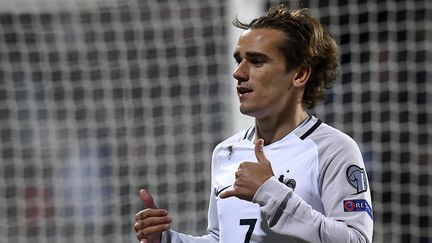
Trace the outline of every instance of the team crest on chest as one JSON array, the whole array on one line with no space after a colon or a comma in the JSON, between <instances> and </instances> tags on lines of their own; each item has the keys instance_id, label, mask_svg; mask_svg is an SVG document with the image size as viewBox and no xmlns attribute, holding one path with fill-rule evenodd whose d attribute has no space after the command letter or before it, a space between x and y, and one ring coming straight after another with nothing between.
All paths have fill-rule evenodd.
<instances>
[{"instance_id":1,"label":"team crest on chest","mask_svg":"<svg viewBox=\"0 0 432 243\"><path fill-rule=\"evenodd\" d=\"M364 169L359 167L355 165L350 165L352 166L349 166L346 172L346 176L349 183L349 184L357 190L357 194L368 191L367 190L367 182L365 173Z\"/></svg>"},{"instance_id":2,"label":"team crest on chest","mask_svg":"<svg viewBox=\"0 0 432 243\"><path fill-rule=\"evenodd\" d=\"M290 178L287 176L283 174L280 174L278 178L279 182L280 182L293 189L293 191L296 187L296 181L294 179ZM287 170L287 173L289 173L289 170Z\"/></svg>"}]
</instances>

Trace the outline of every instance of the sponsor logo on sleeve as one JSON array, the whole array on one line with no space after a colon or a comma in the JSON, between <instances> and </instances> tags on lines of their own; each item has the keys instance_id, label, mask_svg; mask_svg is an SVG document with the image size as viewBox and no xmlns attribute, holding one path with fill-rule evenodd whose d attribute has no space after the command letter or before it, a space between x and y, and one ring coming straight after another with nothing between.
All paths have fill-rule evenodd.
<instances>
[{"instance_id":1,"label":"sponsor logo on sleeve","mask_svg":"<svg viewBox=\"0 0 432 243\"><path fill-rule=\"evenodd\" d=\"M349 166L346 172L346 176L349 183L349 184L357 190L357 194L368 191L367 190L367 181L364 169L359 167L356 165L353 165Z\"/></svg>"},{"instance_id":2,"label":"sponsor logo on sleeve","mask_svg":"<svg viewBox=\"0 0 432 243\"><path fill-rule=\"evenodd\" d=\"M359 212L363 211L368 213L372 220L373 218L373 214L372 209L366 199L355 199L353 200L344 200L343 202L344 212Z\"/></svg>"}]
</instances>

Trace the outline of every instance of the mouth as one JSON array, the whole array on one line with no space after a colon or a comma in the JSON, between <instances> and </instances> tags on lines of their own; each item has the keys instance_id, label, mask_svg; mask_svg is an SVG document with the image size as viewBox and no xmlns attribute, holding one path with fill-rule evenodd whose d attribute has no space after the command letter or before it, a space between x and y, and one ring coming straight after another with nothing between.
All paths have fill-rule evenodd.
<instances>
[{"instance_id":1,"label":"mouth","mask_svg":"<svg viewBox=\"0 0 432 243\"><path fill-rule=\"evenodd\" d=\"M237 92L240 97L244 96L254 91L252 90L247 88L241 87L237 87Z\"/></svg>"}]
</instances>

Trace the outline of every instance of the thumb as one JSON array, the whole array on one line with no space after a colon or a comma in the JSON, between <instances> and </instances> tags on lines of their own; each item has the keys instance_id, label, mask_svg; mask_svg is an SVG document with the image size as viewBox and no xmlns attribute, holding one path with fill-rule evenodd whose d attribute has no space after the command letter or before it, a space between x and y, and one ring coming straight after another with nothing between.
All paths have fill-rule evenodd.
<instances>
[{"instance_id":1,"label":"thumb","mask_svg":"<svg viewBox=\"0 0 432 243\"><path fill-rule=\"evenodd\" d=\"M223 199L237 195L236 194L234 188L230 188L220 193L219 196L222 200Z\"/></svg>"},{"instance_id":2,"label":"thumb","mask_svg":"<svg viewBox=\"0 0 432 243\"><path fill-rule=\"evenodd\" d=\"M255 154L258 161L258 163L269 163L269 162L264 153L264 149L263 148L264 144L264 140L261 138L255 142Z\"/></svg>"},{"instance_id":3,"label":"thumb","mask_svg":"<svg viewBox=\"0 0 432 243\"><path fill-rule=\"evenodd\" d=\"M155 204L151 195L147 190L143 189L141 189L140 192L140 196L145 206L148 208L156 209L158 207Z\"/></svg>"}]
</instances>

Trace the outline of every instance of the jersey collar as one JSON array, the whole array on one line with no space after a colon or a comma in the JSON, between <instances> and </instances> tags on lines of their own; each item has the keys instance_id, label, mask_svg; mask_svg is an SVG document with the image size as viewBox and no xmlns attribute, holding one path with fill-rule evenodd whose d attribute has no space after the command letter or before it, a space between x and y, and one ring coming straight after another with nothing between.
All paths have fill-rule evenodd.
<instances>
[{"instance_id":1,"label":"jersey collar","mask_svg":"<svg viewBox=\"0 0 432 243\"><path fill-rule=\"evenodd\" d=\"M301 122L294 130L285 136L285 137L291 135L289 134L294 134L303 140L311 134L322 122L322 121L312 115L309 115L306 119ZM247 129L244 135L242 140L248 139L252 143L255 135L255 126L252 126Z\"/></svg>"}]
</instances>

